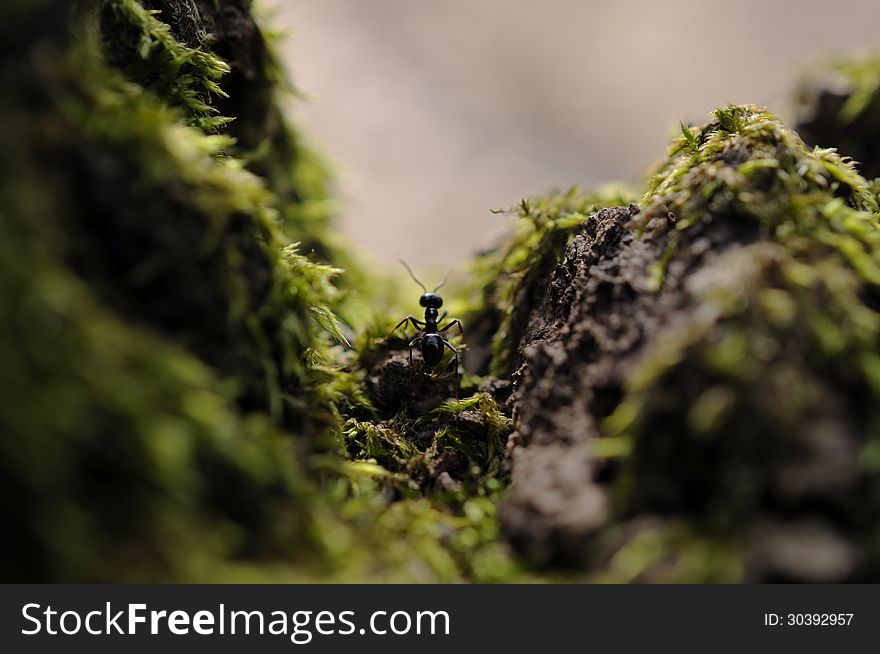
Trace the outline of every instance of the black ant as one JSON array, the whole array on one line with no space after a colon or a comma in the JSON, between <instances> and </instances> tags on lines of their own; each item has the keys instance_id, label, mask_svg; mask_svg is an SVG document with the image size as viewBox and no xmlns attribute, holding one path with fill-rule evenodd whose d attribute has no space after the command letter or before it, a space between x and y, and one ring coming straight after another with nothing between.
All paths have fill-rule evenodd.
<instances>
[{"instance_id":1,"label":"black ant","mask_svg":"<svg viewBox=\"0 0 880 654\"><path fill-rule=\"evenodd\" d=\"M448 315L446 311L438 318L438 311L444 302L437 292L446 283L448 276L436 288L429 292L426 288L416 277L408 265L403 260L399 261L406 269L413 280L422 288L423 292L419 301L421 306L425 308L424 321L419 320L411 315L406 317L392 330L391 334L409 322L420 332L409 344L409 357L410 367L413 363L413 349L418 346L427 367L434 368L441 362L445 347L453 352L455 360L456 398L459 394L459 351L449 343L444 334L454 326L458 326L461 336L464 336L463 326L458 319L453 319L444 327L438 327Z\"/></svg>"}]
</instances>

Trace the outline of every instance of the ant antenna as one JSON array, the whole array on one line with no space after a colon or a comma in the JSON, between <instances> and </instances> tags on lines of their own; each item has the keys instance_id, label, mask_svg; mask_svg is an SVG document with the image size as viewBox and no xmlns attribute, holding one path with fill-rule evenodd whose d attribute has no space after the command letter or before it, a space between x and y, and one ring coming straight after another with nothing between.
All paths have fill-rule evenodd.
<instances>
[{"instance_id":1,"label":"ant antenna","mask_svg":"<svg viewBox=\"0 0 880 654\"><path fill-rule=\"evenodd\" d=\"M402 260L398 260L406 269L413 280L422 288L425 293L427 293L427 289L416 277L406 262Z\"/></svg>"},{"instance_id":2,"label":"ant antenna","mask_svg":"<svg viewBox=\"0 0 880 654\"><path fill-rule=\"evenodd\" d=\"M436 293L439 289L443 287L447 281L452 271L450 270L446 275L443 280L432 292Z\"/></svg>"}]
</instances>

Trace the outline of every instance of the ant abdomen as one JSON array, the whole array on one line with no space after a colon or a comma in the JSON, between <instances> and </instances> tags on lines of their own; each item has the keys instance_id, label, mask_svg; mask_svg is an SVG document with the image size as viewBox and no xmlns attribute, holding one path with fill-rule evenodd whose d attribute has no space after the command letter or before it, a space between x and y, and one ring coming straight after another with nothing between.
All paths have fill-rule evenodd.
<instances>
[{"instance_id":1,"label":"ant abdomen","mask_svg":"<svg viewBox=\"0 0 880 654\"><path fill-rule=\"evenodd\" d=\"M421 353L426 365L430 367L435 367L441 362L445 348L443 340L438 334L429 334L423 335L421 343Z\"/></svg>"}]
</instances>

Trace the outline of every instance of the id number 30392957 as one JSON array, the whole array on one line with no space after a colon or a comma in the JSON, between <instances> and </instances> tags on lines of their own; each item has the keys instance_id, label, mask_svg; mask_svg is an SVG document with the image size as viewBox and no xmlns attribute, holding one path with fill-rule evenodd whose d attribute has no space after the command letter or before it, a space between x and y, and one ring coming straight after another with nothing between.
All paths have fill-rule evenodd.
<instances>
[{"instance_id":1,"label":"id number 30392957","mask_svg":"<svg viewBox=\"0 0 880 654\"><path fill-rule=\"evenodd\" d=\"M849 626L853 623L854 613L764 613L764 625L769 627L780 626L800 626L823 627L832 627Z\"/></svg>"}]
</instances>

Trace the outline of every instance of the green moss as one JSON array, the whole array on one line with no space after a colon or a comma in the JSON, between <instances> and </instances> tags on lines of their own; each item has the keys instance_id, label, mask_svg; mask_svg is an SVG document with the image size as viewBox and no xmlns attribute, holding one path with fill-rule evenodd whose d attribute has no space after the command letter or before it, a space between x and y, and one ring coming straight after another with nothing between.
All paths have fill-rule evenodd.
<instances>
[{"instance_id":1,"label":"green moss","mask_svg":"<svg viewBox=\"0 0 880 654\"><path fill-rule=\"evenodd\" d=\"M226 96L220 85L221 78L230 72L230 66L208 49L208 35L204 29L198 8L193 2L183 2L173 5L179 10L166 17L161 9L149 9L149 4L131 0L105 0L101 5L101 19L104 49L110 62L124 71L127 78L144 88L148 88L167 102L184 110L190 124L208 132L217 132L234 119L220 116L212 98ZM180 28L176 31L188 35L188 44L174 36L171 20ZM166 14L172 7L165 6Z\"/></svg>"},{"instance_id":2,"label":"green moss","mask_svg":"<svg viewBox=\"0 0 880 654\"><path fill-rule=\"evenodd\" d=\"M854 209L877 212L877 200L872 185L857 173L852 162L832 149L809 149L794 131L786 127L771 113L749 106L733 106L714 111L712 121L699 128L688 128L691 135L677 140L670 148L667 159L649 181L645 202L648 216L653 216L665 206L676 215L678 230L685 230L701 217L699 211L744 210L761 222L773 222L765 226L778 228L786 207L780 207L779 202L810 202L810 197L799 196L814 194L813 200L843 198ZM753 201L759 195L763 199L776 201L768 207ZM806 210L804 216L813 215Z\"/></svg>"},{"instance_id":3,"label":"green moss","mask_svg":"<svg viewBox=\"0 0 880 654\"><path fill-rule=\"evenodd\" d=\"M62 41L67 27L41 37L41 47L2 61L4 88L13 89L0 105L0 120L9 157L2 176L2 374L5 393L2 402L4 514L16 535L17 556L3 561L18 566L5 576L59 580L178 579L201 577L232 559L303 561L326 554L312 527L317 491L298 455L296 441L272 425L284 425L313 440L329 434L338 419L331 392L330 344L341 337L329 307L334 303L333 270L300 256L279 228L272 193L237 161L219 154L228 141L185 125L179 110L164 104L150 91L127 82L103 64L91 14L75 15L77 38L70 48Z\"/></svg>"},{"instance_id":4,"label":"green moss","mask_svg":"<svg viewBox=\"0 0 880 654\"><path fill-rule=\"evenodd\" d=\"M167 84L138 83L128 68L108 68L95 14L63 14L20 53L2 53L0 76L11 93L0 100L0 123L6 147L0 191L0 382L7 391L0 401L0 484L7 526L16 533L15 550L3 560L5 578L82 581L221 580L305 580L492 581L511 578L516 569L498 538L492 497L501 484L483 478L477 466L497 467L505 420L490 401L478 397L431 419L451 425L462 410L486 417L483 446L467 443L476 488L392 502L387 490L404 487L403 473L381 468L360 455L350 461L338 456L333 438L341 436L342 414L370 415L361 369L345 367L345 337L333 311L341 303L336 268L309 257L287 236L280 216L288 201L244 165L228 136L206 133L188 99L214 100L222 95L186 95L202 83L181 78L190 62L169 72L170 58L180 56L179 26L166 30L130 2L111 7L150 26L150 53L143 66L165 71ZM433 445L438 457L463 445L460 432L439 425ZM66 43L69 19L77 36Z\"/></svg>"},{"instance_id":5,"label":"green moss","mask_svg":"<svg viewBox=\"0 0 880 654\"><path fill-rule=\"evenodd\" d=\"M432 498L412 498L389 502L386 485L385 492L376 492L376 473L363 470L363 463L352 470L349 482L337 481L337 495L341 498L346 532L338 532L336 557L331 564L336 579L345 582L367 581L396 582L454 582L469 581L483 583L512 582L528 578L501 540L496 515L496 503L493 496L476 496L465 500L457 511L452 512L443 504Z\"/></svg>"},{"instance_id":6,"label":"green moss","mask_svg":"<svg viewBox=\"0 0 880 654\"><path fill-rule=\"evenodd\" d=\"M615 498L618 517L640 510L682 511L698 538L734 543L746 534L745 525L761 513L767 495L780 492L780 469L803 449L810 422L820 419L847 423L856 435L873 434L859 443L867 452L875 447L878 397L871 364L879 347L880 319L875 300L880 277L880 226L873 187L855 172L851 163L833 151L807 148L797 135L766 112L748 106L719 109L705 126L692 129L671 147L668 158L650 182L642 221L671 212L683 242L695 227L724 221L758 237L759 241L722 254L715 264L716 273L705 272L688 286L688 310L675 325L655 336L640 362L630 371L624 400L604 424L605 440L623 443L613 451L620 467ZM839 508L834 521L862 534L865 511L876 514L877 497L855 497L872 471L863 467L847 485L848 504ZM837 392L849 403L846 415L839 414ZM723 570L705 571L709 579Z\"/></svg>"},{"instance_id":7,"label":"green moss","mask_svg":"<svg viewBox=\"0 0 880 654\"><path fill-rule=\"evenodd\" d=\"M446 468L455 467L460 477L466 477L469 483L483 484L499 476L505 440L510 430L510 421L500 410L496 402L488 394L480 393L462 400L450 401L415 419L409 416L407 407L388 420L380 422L349 420L344 427L345 447L355 461L363 460L377 463L393 473L405 473L407 486L420 488L419 482L426 483L429 476L437 476L436 463Z\"/></svg>"},{"instance_id":8,"label":"green moss","mask_svg":"<svg viewBox=\"0 0 880 654\"><path fill-rule=\"evenodd\" d=\"M186 123L209 134L228 134L232 140L222 141L217 154L233 154L261 179L275 196L280 223L290 238L301 243L301 249L319 259L346 267L354 281L361 277L354 258L339 245L331 228L334 206L329 193L330 177L326 164L290 123L283 110L294 90L274 50L275 35L265 33L251 12L250 3L240 3L225 10L213 0L102 0L98 3L101 28L101 48L108 62L133 83L155 94L162 102L181 110Z\"/></svg>"},{"instance_id":9,"label":"green moss","mask_svg":"<svg viewBox=\"0 0 880 654\"><path fill-rule=\"evenodd\" d=\"M56 148L55 159L77 165L73 191L78 212L64 223L70 231L67 256L106 300L125 315L144 321L201 355L207 362L240 382L245 406L266 411L278 421L298 428L333 411L330 403L319 398L327 378L314 363L329 360L327 334L341 339L330 310L336 290L327 280L338 271L314 263L299 255L279 226L274 195L236 159L219 156L226 137L208 136L179 123L177 113L140 88L122 83L111 71L104 69L89 45L73 56L78 96L65 106L69 136L45 147Z\"/></svg>"},{"instance_id":10,"label":"green moss","mask_svg":"<svg viewBox=\"0 0 880 654\"><path fill-rule=\"evenodd\" d=\"M501 464L504 444L511 425L488 395L479 394L465 400L449 402L415 420L408 417L406 410L383 422L348 420L344 433L345 446L353 460L345 467L349 484L337 483L345 514L361 524L382 515L369 530L365 528L362 535L370 540L355 552L345 552L356 561L345 561L343 577L363 575L358 568L379 565L390 556L397 566L420 566L409 570L419 580L498 582L525 578L505 545L501 541L495 507L503 487ZM363 555L374 546L386 551L381 560ZM384 571L382 580L399 579L400 569Z\"/></svg>"},{"instance_id":11,"label":"green moss","mask_svg":"<svg viewBox=\"0 0 880 654\"><path fill-rule=\"evenodd\" d=\"M191 579L208 576L220 561L243 556L291 561L319 553L309 535L311 519L306 487L291 444L264 419L240 417L235 411L232 387L189 355L136 328L125 325L99 305L78 280L56 264L32 225L6 215L2 223L3 250L0 265L3 293L2 381L5 391L0 421L2 432L2 494L7 527L16 534L12 552L3 558L4 578L57 581Z\"/></svg>"}]
</instances>

